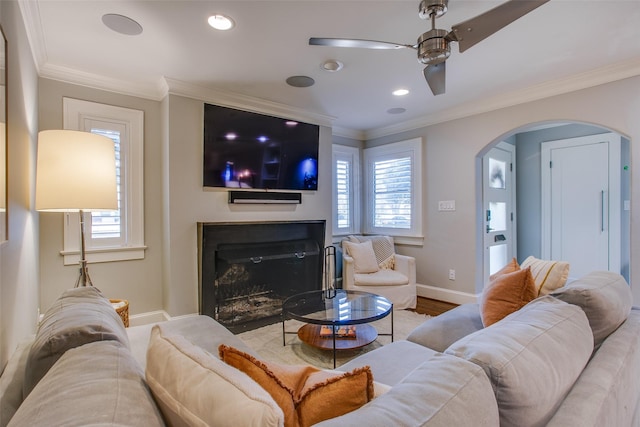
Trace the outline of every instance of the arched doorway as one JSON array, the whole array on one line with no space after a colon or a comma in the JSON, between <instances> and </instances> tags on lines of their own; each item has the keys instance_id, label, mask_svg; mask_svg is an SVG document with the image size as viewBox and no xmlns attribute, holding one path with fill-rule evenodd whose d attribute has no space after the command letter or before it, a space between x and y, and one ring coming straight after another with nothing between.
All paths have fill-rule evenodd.
<instances>
[{"instance_id":1,"label":"arched doorway","mask_svg":"<svg viewBox=\"0 0 640 427\"><path fill-rule=\"evenodd\" d=\"M568 140L591 136L612 133L617 136L620 142L619 158L613 167L611 176L618 178L620 208L615 219L619 221L619 227L610 229L612 233L607 239L613 247L612 256L617 257L610 265L629 282L630 212L628 208L630 203L630 160L629 139L623 135L602 126L576 122L550 122L526 125L507 133L493 141L478 153L476 160L476 175L477 269L476 291L481 292L493 268L505 259L504 251L492 251L503 258L491 263L491 241L504 237L513 240L513 252L506 252L509 261L511 253L521 262L530 255L540 258L552 259L546 249L549 230L549 215L545 203L548 190L543 185L545 170L542 166L544 145L551 141ZM513 190L513 205L506 214L513 230L511 235L496 231L491 220L495 217L490 212L486 182L491 177L487 159L499 143L514 147L513 173L515 182L509 190ZM577 171L587 168L581 164L573 164ZM599 217L600 221L609 220L605 212ZM572 161L574 156L564 156ZM496 181L501 184L506 177Z\"/></svg>"}]
</instances>

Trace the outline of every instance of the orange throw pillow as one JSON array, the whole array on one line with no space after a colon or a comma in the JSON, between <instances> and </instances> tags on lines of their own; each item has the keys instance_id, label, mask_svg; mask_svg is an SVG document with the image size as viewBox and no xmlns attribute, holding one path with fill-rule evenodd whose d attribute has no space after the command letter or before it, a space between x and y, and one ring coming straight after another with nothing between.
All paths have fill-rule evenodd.
<instances>
[{"instance_id":1,"label":"orange throw pillow","mask_svg":"<svg viewBox=\"0 0 640 427\"><path fill-rule=\"evenodd\" d=\"M509 273L502 274L491 280L483 292L480 301L480 309L483 325L486 327L500 320L510 314L518 310L537 297L537 289L530 268L525 268Z\"/></svg>"},{"instance_id":2,"label":"orange throw pillow","mask_svg":"<svg viewBox=\"0 0 640 427\"><path fill-rule=\"evenodd\" d=\"M520 266L517 261L515 257L513 259L502 268L489 277L489 281L493 281L494 280L499 276L503 275L504 274L511 273L520 270Z\"/></svg>"},{"instance_id":3,"label":"orange throw pillow","mask_svg":"<svg viewBox=\"0 0 640 427\"><path fill-rule=\"evenodd\" d=\"M261 361L232 347L220 345L219 352L221 359L228 364L244 372L268 392L283 411L285 420L285 427L306 427L347 413L357 409L374 398L373 377L370 368L366 366L346 373L339 373L320 370L312 366L298 365L281 365L276 363Z\"/></svg>"}]
</instances>

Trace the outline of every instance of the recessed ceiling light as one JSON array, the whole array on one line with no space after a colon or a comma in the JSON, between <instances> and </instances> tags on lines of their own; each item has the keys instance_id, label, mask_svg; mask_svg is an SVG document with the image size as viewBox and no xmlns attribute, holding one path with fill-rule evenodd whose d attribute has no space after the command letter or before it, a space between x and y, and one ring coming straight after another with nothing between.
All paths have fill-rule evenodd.
<instances>
[{"instance_id":1,"label":"recessed ceiling light","mask_svg":"<svg viewBox=\"0 0 640 427\"><path fill-rule=\"evenodd\" d=\"M137 35L142 33L143 29L139 23L132 19L126 16L117 14L106 14L102 16L102 20L103 24L112 30L121 34L128 35Z\"/></svg>"},{"instance_id":2,"label":"recessed ceiling light","mask_svg":"<svg viewBox=\"0 0 640 427\"><path fill-rule=\"evenodd\" d=\"M345 66L342 62L335 60L327 60L321 64L321 69L328 72L336 72L340 70Z\"/></svg>"},{"instance_id":3,"label":"recessed ceiling light","mask_svg":"<svg viewBox=\"0 0 640 427\"><path fill-rule=\"evenodd\" d=\"M397 89L392 92L393 95L398 96L404 96L408 94L409 92L409 90L405 89Z\"/></svg>"},{"instance_id":4,"label":"recessed ceiling light","mask_svg":"<svg viewBox=\"0 0 640 427\"><path fill-rule=\"evenodd\" d=\"M316 81L312 78L307 76L292 76L286 79L286 83L294 87L308 87L312 86L315 82Z\"/></svg>"},{"instance_id":5,"label":"recessed ceiling light","mask_svg":"<svg viewBox=\"0 0 640 427\"><path fill-rule=\"evenodd\" d=\"M228 30L232 29L235 25L234 21L230 18L224 15L219 14L215 14L208 18L208 24L215 29L225 31L223 30Z\"/></svg>"},{"instance_id":6,"label":"recessed ceiling light","mask_svg":"<svg viewBox=\"0 0 640 427\"><path fill-rule=\"evenodd\" d=\"M391 108L387 110L387 113L392 114L401 114L407 111L406 110L405 108L404 108L399 107L395 108Z\"/></svg>"}]
</instances>

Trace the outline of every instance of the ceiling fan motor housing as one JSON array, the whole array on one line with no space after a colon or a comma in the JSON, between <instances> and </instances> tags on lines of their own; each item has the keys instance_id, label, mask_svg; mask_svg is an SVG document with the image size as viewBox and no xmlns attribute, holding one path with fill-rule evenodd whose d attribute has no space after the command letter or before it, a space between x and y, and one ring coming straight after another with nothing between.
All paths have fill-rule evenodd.
<instances>
[{"instance_id":1,"label":"ceiling fan motor housing","mask_svg":"<svg viewBox=\"0 0 640 427\"><path fill-rule=\"evenodd\" d=\"M446 30L436 29L432 29L422 34L417 41L418 59L422 64L434 65L445 61L450 55L450 47L449 42L446 38L448 33Z\"/></svg>"},{"instance_id":2,"label":"ceiling fan motor housing","mask_svg":"<svg viewBox=\"0 0 640 427\"><path fill-rule=\"evenodd\" d=\"M422 19L429 19L433 17L439 17L443 15L447 12L448 8L448 0L421 0L419 7L419 17Z\"/></svg>"}]
</instances>

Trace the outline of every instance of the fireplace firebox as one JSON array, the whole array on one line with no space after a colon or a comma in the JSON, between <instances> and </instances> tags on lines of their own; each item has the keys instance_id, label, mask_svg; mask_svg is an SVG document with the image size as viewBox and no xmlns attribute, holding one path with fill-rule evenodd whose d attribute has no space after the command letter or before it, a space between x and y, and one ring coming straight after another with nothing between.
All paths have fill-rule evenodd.
<instances>
[{"instance_id":1,"label":"fireplace firebox","mask_svg":"<svg viewBox=\"0 0 640 427\"><path fill-rule=\"evenodd\" d=\"M236 334L280 321L282 302L291 295L301 292L321 289L325 231L325 221L296 221L290 222L236 223L198 223L199 241L200 313L210 316Z\"/></svg>"}]
</instances>

